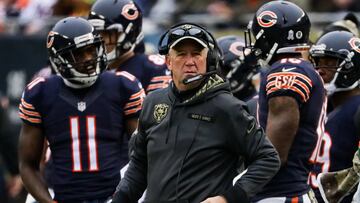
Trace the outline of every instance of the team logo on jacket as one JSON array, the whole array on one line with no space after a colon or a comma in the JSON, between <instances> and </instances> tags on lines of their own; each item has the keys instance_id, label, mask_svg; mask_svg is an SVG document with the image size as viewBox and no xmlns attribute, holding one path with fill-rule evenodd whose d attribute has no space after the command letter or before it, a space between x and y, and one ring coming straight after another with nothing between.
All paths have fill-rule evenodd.
<instances>
[{"instance_id":1,"label":"team logo on jacket","mask_svg":"<svg viewBox=\"0 0 360 203\"><path fill-rule=\"evenodd\" d=\"M80 102L78 102L77 106L79 111L83 112L86 108L86 103L82 101Z\"/></svg>"},{"instance_id":2,"label":"team logo on jacket","mask_svg":"<svg viewBox=\"0 0 360 203\"><path fill-rule=\"evenodd\" d=\"M166 116L168 112L169 106L168 104L157 104L156 106L155 104L154 111L154 118L158 124L159 123L166 117Z\"/></svg>"},{"instance_id":3,"label":"team logo on jacket","mask_svg":"<svg viewBox=\"0 0 360 203\"><path fill-rule=\"evenodd\" d=\"M263 11L263 12L259 14L257 18L258 24L262 27L263 27L267 28L272 26L276 24L278 16L277 18L277 16L274 12L270 11Z\"/></svg>"}]
</instances>

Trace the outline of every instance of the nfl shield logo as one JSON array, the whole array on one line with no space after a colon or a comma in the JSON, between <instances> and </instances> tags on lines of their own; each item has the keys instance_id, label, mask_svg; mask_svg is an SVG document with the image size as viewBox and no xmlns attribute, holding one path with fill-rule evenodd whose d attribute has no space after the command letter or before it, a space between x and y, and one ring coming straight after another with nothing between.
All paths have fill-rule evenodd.
<instances>
[{"instance_id":1,"label":"nfl shield logo","mask_svg":"<svg viewBox=\"0 0 360 203\"><path fill-rule=\"evenodd\" d=\"M77 106L79 111L83 112L86 108L86 103L81 101L82 102L78 102Z\"/></svg>"}]
</instances>

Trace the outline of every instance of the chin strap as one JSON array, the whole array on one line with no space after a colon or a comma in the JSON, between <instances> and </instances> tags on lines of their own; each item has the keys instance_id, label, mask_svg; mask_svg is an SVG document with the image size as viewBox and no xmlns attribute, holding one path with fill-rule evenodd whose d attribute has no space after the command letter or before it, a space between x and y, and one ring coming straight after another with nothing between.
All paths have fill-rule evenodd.
<instances>
[{"instance_id":1,"label":"chin strap","mask_svg":"<svg viewBox=\"0 0 360 203\"><path fill-rule=\"evenodd\" d=\"M76 84L67 79L63 78L63 80L66 86L67 85L69 87L76 89L80 89L89 87L94 84L96 80L93 80L87 83L81 84Z\"/></svg>"},{"instance_id":2,"label":"chin strap","mask_svg":"<svg viewBox=\"0 0 360 203\"><path fill-rule=\"evenodd\" d=\"M351 90L357 87L359 87L359 81L357 81L352 85L348 87L344 88L340 88L336 87L336 86L335 82L339 74L339 69L338 69L333 78L330 82L331 83L324 84L324 88L325 88L327 92L327 96L328 94L329 96L334 94L335 92L339 92Z\"/></svg>"}]
</instances>

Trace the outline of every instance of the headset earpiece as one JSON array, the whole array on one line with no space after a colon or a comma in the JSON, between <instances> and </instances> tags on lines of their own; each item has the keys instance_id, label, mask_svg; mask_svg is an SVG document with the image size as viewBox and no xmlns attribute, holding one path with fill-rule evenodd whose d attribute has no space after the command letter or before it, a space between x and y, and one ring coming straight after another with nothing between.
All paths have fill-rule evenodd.
<instances>
[{"instance_id":1,"label":"headset earpiece","mask_svg":"<svg viewBox=\"0 0 360 203\"><path fill-rule=\"evenodd\" d=\"M216 45L213 49L209 49L207 56L207 72L214 71L215 71L219 70L220 66L221 66L222 56L221 50L218 49Z\"/></svg>"}]
</instances>

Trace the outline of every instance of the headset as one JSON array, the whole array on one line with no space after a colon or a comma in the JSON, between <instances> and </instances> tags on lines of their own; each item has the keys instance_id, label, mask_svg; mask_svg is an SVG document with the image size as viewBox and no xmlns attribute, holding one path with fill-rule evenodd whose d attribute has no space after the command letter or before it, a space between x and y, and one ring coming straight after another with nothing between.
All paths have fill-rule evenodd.
<instances>
[{"instance_id":1,"label":"headset","mask_svg":"<svg viewBox=\"0 0 360 203\"><path fill-rule=\"evenodd\" d=\"M186 27L195 28L199 30L204 34L206 43L207 43L209 50L207 56L207 73L203 74L202 76L214 74L214 73L219 72L218 71L220 67L223 63L223 55L222 51L219 47L216 40L210 32L209 32L203 27L194 23L190 23L186 22L184 23L180 23L175 25L170 28L164 33L162 35L158 43L158 48L159 54L163 55L167 55L169 51L171 43L173 43L174 42L169 43L169 37L172 33L174 31L180 29L187 31ZM193 36L198 38L198 36L192 35L188 32L184 32L184 36ZM185 34L188 33L187 35Z\"/></svg>"}]
</instances>

